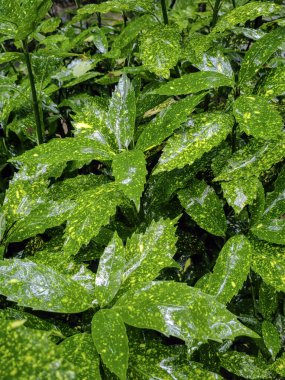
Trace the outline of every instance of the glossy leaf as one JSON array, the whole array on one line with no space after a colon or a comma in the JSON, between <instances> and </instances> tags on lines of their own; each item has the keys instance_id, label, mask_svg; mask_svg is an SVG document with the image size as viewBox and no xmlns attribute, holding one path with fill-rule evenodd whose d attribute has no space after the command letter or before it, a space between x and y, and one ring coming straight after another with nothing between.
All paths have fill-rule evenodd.
<instances>
[{"instance_id":1,"label":"glossy leaf","mask_svg":"<svg viewBox=\"0 0 285 380\"><path fill-rule=\"evenodd\" d=\"M269 74L265 80L260 90L260 93L265 95L263 96L267 97L274 97L282 95L284 95L285 91L285 70L283 66L282 66L271 70Z\"/></svg>"},{"instance_id":2,"label":"glossy leaf","mask_svg":"<svg viewBox=\"0 0 285 380\"><path fill-rule=\"evenodd\" d=\"M179 191L178 194L179 199L187 214L191 216L199 226L214 235L220 236L224 236L227 228L225 215L222 203L216 194L214 189L206 184L206 182L196 180L191 183L190 187Z\"/></svg>"},{"instance_id":3,"label":"glossy leaf","mask_svg":"<svg viewBox=\"0 0 285 380\"><path fill-rule=\"evenodd\" d=\"M143 192L146 179L147 172L146 167L146 163L143 152L138 150L131 151L124 151L115 157L112 164L113 174L118 185L118 187L129 199L133 201L138 211L140 208L140 199Z\"/></svg>"},{"instance_id":4,"label":"glossy leaf","mask_svg":"<svg viewBox=\"0 0 285 380\"><path fill-rule=\"evenodd\" d=\"M150 149L161 143L168 137L172 134L175 129L179 128L181 124L187 121L187 117L193 112L194 108L198 105L205 95L206 94L200 94L193 96L189 96L177 102L172 104L165 109L148 124L144 128L138 139L136 144L136 148L145 151Z\"/></svg>"},{"instance_id":5,"label":"glossy leaf","mask_svg":"<svg viewBox=\"0 0 285 380\"><path fill-rule=\"evenodd\" d=\"M85 6L78 10L78 13L83 15L86 14L92 14L97 12L102 13L107 13L112 10L121 11L135 11L152 10L153 6L152 4L152 0L110 0L100 4L89 4Z\"/></svg>"},{"instance_id":6,"label":"glossy leaf","mask_svg":"<svg viewBox=\"0 0 285 380\"><path fill-rule=\"evenodd\" d=\"M255 225L251 228L251 230L255 236L259 237L261 240L265 240L271 243L280 244L281 244L285 245L285 219L282 217L281 219L277 219L277 218L269 220L266 220L262 219Z\"/></svg>"},{"instance_id":7,"label":"glossy leaf","mask_svg":"<svg viewBox=\"0 0 285 380\"><path fill-rule=\"evenodd\" d=\"M227 136L230 132L234 120L228 114L212 113L206 113L204 114L195 116L192 120L189 121L189 126L180 132L172 136L168 141L159 160L159 162L154 172L156 174L163 171L169 171L178 168L182 168L187 164L191 165L192 164L205 153L210 151L214 147L220 144Z\"/></svg>"},{"instance_id":8,"label":"glossy leaf","mask_svg":"<svg viewBox=\"0 0 285 380\"><path fill-rule=\"evenodd\" d=\"M263 281L259 289L259 303L258 301L259 310L262 315L264 319L271 320L273 314L275 313L278 306L278 296L276 291L273 286L268 285L264 282Z\"/></svg>"},{"instance_id":9,"label":"glossy leaf","mask_svg":"<svg viewBox=\"0 0 285 380\"><path fill-rule=\"evenodd\" d=\"M239 81L240 85L246 84L267 61L275 51L281 47L285 40L285 28L280 27L267 34L263 37L254 43L254 44L251 48L246 54L242 63L239 75ZM269 5L272 6L272 4Z\"/></svg>"},{"instance_id":10,"label":"glossy leaf","mask_svg":"<svg viewBox=\"0 0 285 380\"><path fill-rule=\"evenodd\" d=\"M136 109L135 93L130 81L125 74L120 78L118 85L117 85L110 101L109 109L107 117L107 125L110 131L114 134L117 146L119 150L121 150L128 147L133 140L134 129L135 125Z\"/></svg>"},{"instance_id":11,"label":"glossy leaf","mask_svg":"<svg viewBox=\"0 0 285 380\"><path fill-rule=\"evenodd\" d=\"M220 356L221 364L226 370L238 376L240 376L246 379L254 380L257 379L263 380L272 378L270 372L265 362L256 357L247 355L245 353L234 351L228 352Z\"/></svg>"},{"instance_id":12,"label":"glossy leaf","mask_svg":"<svg viewBox=\"0 0 285 380\"><path fill-rule=\"evenodd\" d=\"M281 116L273 105L269 104L267 100L258 96L248 96L242 95L235 101L233 110L236 119L239 124L240 129L249 135L251 135L258 139L262 139L266 140L279 138L282 132L283 126L283 121Z\"/></svg>"},{"instance_id":13,"label":"glossy leaf","mask_svg":"<svg viewBox=\"0 0 285 380\"><path fill-rule=\"evenodd\" d=\"M217 72L207 71L200 72L188 74L185 75L180 78L172 80L169 82L161 86L157 89L152 92L160 95L180 95L194 93L214 88L223 87L221 86L233 87L234 85L233 80L224 75Z\"/></svg>"},{"instance_id":14,"label":"glossy leaf","mask_svg":"<svg viewBox=\"0 0 285 380\"><path fill-rule=\"evenodd\" d=\"M125 252L123 244L121 240L115 231L113 238L104 251L100 259L100 260L96 275L95 288L95 296L98 301L100 306L103 307L110 303L116 294L120 287L122 282L123 274L125 263Z\"/></svg>"},{"instance_id":15,"label":"glossy leaf","mask_svg":"<svg viewBox=\"0 0 285 380\"><path fill-rule=\"evenodd\" d=\"M235 336L243 335L257 337L257 335L237 321L236 317L227 310L225 306L221 304L211 296L206 294L195 288L190 287L185 284L167 281L160 282L149 282L137 289L130 290L119 299L114 308L122 317L125 323L137 327L157 330L168 336L174 336L186 341L190 346L194 339L205 343L208 339L220 341L224 339L234 339Z\"/></svg>"},{"instance_id":16,"label":"glossy leaf","mask_svg":"<svg viewBox=\"0 0 285 380\"><path fill-rule=\"evenodd\" d=\"M157 25L152 28L148 28L142 35L140 39L140 57L145 68L159 76L166 78L169 78L171 69L175 66L179 58L180 52L180 35L173 26L165 25L166 26Z\"/></svg>"},{"instance_id":17,"label":"glossy leaf","mask_svg":"<svg viewBox=\"0 0 285 380\"><path fill-rule=\"evenodd\" d=\"M117 375L120 380L126 380L126 375L128 364L129 349L128 346L128 339L124 323L118 312L112 309L102 309L95 314L92 320L92 335L95 346L103 361L109 369L109 370Z\"/></svg>"},{"instance_id":18,"label":"glossy leaf","mask_svg":"<svg viewBox=\"0 0 285 380\"><path fill-rule=\"evenodd\" d=\"M214 267L213 272L202 286L202 290L216 297L217 300L222 303L229 303L242 287L249 273L252 255L253 250L248 240L244 235L237 235L230 238L223 247L218 257Z\"/></svg>"},{"instance_id":19,"label":"glossy leaf","mask_svg":"<svg viewBox=\"0 0 285 380\"><path fill-rule=\"evenodd\" d=\"M262 324L262 334L265 345L272 357L274 361L276 356L277 355L281 348L281 340L278 332L276 328L272 323L268 321L264 321Z\"/></svg>"},{"instance_id":20,"label":"glossy leaf","mask_svg":"<svg viewBox=\"0 0 285 380\"><path fill-rule=\"evenodd\" d=\"M86 333L79 333L65 339L58 345L59 352L62 357L68 360L72 363L78 368L77 379L82 380L100 380L101 378L100 371L99 367L100 363L98 354L95 349L93 341L91 335Z\"/></svg>"},{"instance_id":21,"label":"glossy leaf","mask_svg":"<svg viewBox=\"0 0 285 380\"><path fill-rule=\"evenodd\" d=\"M25 259L8 259L0 262L0 279L1 277L0 293L6 296L10 300L18 303L19 305L39 310L62 313L78 313L91 308L91 300L87 291L81 286L74 281L64 276L47 266L35 263Z\"/></svg>"},{"instance_id":22,"label":"glossy leaf","mask_svg":"<svg viewBox=\"0 0 285 380\"><path fill-rule=\"evenodd\" d=\"M98 234L102 226L107 225L109 222L110 217L114 215L116 211L116 207L122 202L122 198L116 187L112 182L98 187L93 190L90 190L83 193L77 199L76 205L68 219L64 237L65 238L64 247L64 251L70 255L74 255L77 253L81 246L88 244L92 238Z\"/></svg>"},{"instance_id":23,"label":"glossy leaf","mask_svg":"<svg viewBox=\"0 0 285 380\"><path fill-rule=\"evenodd\" d=\"M230 63L229 59L218 50L216 52L213 48L211 51L205 52L201 55L196 56L196 55L190 58L191 63L196 67L202 72L210 71L211 72L216 72L228 77L233 81L234 73Z\"/></svg>"}]
</instances>

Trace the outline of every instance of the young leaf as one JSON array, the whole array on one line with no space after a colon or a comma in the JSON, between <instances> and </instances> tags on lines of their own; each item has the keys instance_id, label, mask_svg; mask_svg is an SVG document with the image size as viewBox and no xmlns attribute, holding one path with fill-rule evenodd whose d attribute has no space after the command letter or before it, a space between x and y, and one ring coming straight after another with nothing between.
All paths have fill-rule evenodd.
<instances>
[{"instance_id":1,"label":"young leaf","mask_svg":"<svg viewBox=\"0 0 285 380\"><path fill-rule=\"evenodd\" d=\"M187 74L179 78L173 80L161 86L157 89L152 92L160 95L183 95L193 93L195 93L213 88L216 88L224 86L233 87L234 85L233 80L224 75L217 72L207 71L202 71L194 73Z\"/></svg>"},{"instance_id":2,"label":"young leaf","mask_svg":"<svg viewBox=\"0 0 285 380\"><path fill-rule=\"evenodd\" d=\"M103 307L110 303L116 294L121 285L123 274L125 262L125 252L123 244L121 240L115 231L113 238L109 244L105 249L100 259L100 260L96 275L95 288L95 296L98 301L100 306Z\"/></svg>"},{"instance_id":3,"label":"young leaf","mask_svg":"<svg viewBox=\"0 0 285 380\"><path fill-rule=\"evenodd\" d=\"M262 334L265 345L272 357L274 361L276 356L277 355L281 348L281 340L278 332L276 328L271 322L267 321L263 321L262 326Z\"/></svg>"},{"instance_id":4,"label":"young leaf","mask_svg":"<svg viewBox=\"0 0 285 380\"><path fill-rule=\"evenodd\" d=\"M253 250L247 238L243 235L236 235L228 240L222 249L215 264L212 274L207 279L206 283L203 284L202 290L216 297L217 300L222 303L229 303L235 294L242 288L244 281L245 281L250 270L251 259Z\"/></svg>"},{"instance_id":5,"label":"young leaf","mask_svg":"<svg viewBox=\"0 0 285 380\"><path fill-rule=\"evenodd\" d=\"M195 116L189 123L189 127L170 137L163 151L163 153L155 170L154 174L164 171L169 171L178 168L182 168L187 164L191 165L192 164L205 153L209 151L214 147L220 144L227 136L230 133L233 123L232 117L226 114L216 113L203 113L205 114Z\"/></svg>"},{"instance_id":6,"label":"young leaf","mask_svg":"<svg viewBox=\"0 0 285 380\"><path fill-rule=\"evenodd\" d=\"M225 236L226 229L227 227L225 214L223 209L223 205L212 187L207 185L205 181L196 180L191 183L190 187L179 191L178 194L179 199L187 214L191 216L199 226L214 235L221 236Z\"/></svg>"},{"instance_id":7,"label":"young leaf","mask_svg":"<svg viewBox=\"0 0 285 380\"><path fill-rule=\"evenodd\" d=\"M242 63L241 68L239 74L239 82L241 86L246 84L267 61L276 50L281 47L285 40L285 28L279 27L258 40L254 44L251 48L246 54Z\"/></svg>"},{"instance_id":8,"label":"young leaf","mask_svg":"<svg viewBox=\"0 0 285 380\"><path fill-rule=\"evenodd\" d=\"M142 35L140 39L140 57L145 68L159 76L166 78L169 78L170 74L169 70L175 66L179 58L180 52L180 35L177 31L177 29L172 26L166 25L157 25L152 28L148 28Z\"/></svg>"},{"instance_id":9,"label":"young leaf","mask_svg":"<svg viewBox=\"0 0 285 380\"><path fill-rule=\"evenodd\" d=\"M110 101L109 109L107 117L107 125L109 129L115 137L116 143L119 150L126 148L127 149L130 144L133 140L134 129L135 125L136 110L136 106L135 93L130 81L127 76L123 74L118 83Z\"/></svg>"},{"instance_id":10,"label":"young leaf","mask_svg":"<svg viewBox=\"0 0 285 380\"><path fill-rule=\"evenodd\" d=\"M120 380L126 380L126 375L128 364L129 351L128 344L128 339L124 323L118 312L112 309L102 309L95 314L92 320L92 336L95 346L103 361L112 373L116 374Z\"/></svg>"},{"instance_id":11,"label":"young leaf","mask_svg":"<svg viewBox=\"0 0 285 380\"><path fill-rule=\"evenodd\" d=\"M194 109L200 102L205 95L205 93L197 95L189 96L172 104L165 109L148 124L144 128L137 141L136 145L136 149L144 151L148 150L158 145L171 135L175 129L179 128L180 125L186 121L188 116L192 113Z\"/></svg>"},{"instance_id":12,"label":"young leaf","mask_svg":"<svg viewBox=\"0 0 285 380\"><path fill-rule=\"evenodd\" d=\"M267 100L258 96L248 96L242 95L234 102L233 111L236 119L239 124L240 129L249 135L251 135L258 139L262 139L266 140L279 138L282 132L283 126L283 121L281 116L277 110L275 109L273 105L269 104Z\"/></svg>"},{"instance_id":13,"label":"young leaf","mask_svg":"<svg viewBox=\"0 0 285 380\"><path fill-rule=\"evenodd\" d=\"M62 357L68 360L72 363L78 368L77 379L80 380L92 379L97 380L101 380L100 369L100 362L98 354L96 351L91 335L86 333L79 333L65 339L58 345L59 352Z\"/></svg>"},{"instance_id":14,"label":"young leaf","mask_svg":"<svg viewBox=\"0 0 285 380\"><path fill-rule=\"evenodd\" d=\"M118 187L127 197L133 201L138 211L140 208L140 199L143 192L146 179L147 170L146 169L146 163L143 152L138 150L133 150L131 151L124 151L117 155L114 159L112 164L113 174L118 185Z\"/></svg>"},{"instance_id":15,"label":"young leaf","mask_svg":"<svg viewBox=\"0 0 285 380\"><path fill-rule=\"evenodd\" d=\"M41 264L37 264L31 261L24 259L8 259L0 262L0 293L6 296L10 300L16 302L21 306L30 307L36 310L64 313L78 313L86 310L91 307L91 299L87 291L79 284L55 271L49 267Z\"/></svg>"},{"instance_id":16,"label":"young leaf","mask_svg":"<svg viewBox=\"0 0 285 380\"><path fill-rule=\"evenodd\" d=\"M114 308L122 317L125 323L140 328L153 329L159 331L167 336L173 336L186 341L187 344L190 344L195 340L206 343L208 339L219 341L226 339L233 339L237 336L242 335L253 337L259 336L241 324L234 315L227 311L225 306L215 300L215 298L185 284L168 281L152 282L146 283L139 288L131 289L118 300Z\"/></svg>"}]
</instances>

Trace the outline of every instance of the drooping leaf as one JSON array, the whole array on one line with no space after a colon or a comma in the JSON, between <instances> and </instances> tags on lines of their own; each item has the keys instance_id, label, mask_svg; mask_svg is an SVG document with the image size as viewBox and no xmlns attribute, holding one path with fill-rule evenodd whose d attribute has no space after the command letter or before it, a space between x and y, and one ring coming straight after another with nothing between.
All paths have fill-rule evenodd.
<instances>
[{"instance_id":1,"label":"drooping leaf","mask_svg":"<svg viewBox=\"0 0 285 380\"><path fill-rule=\"evenodd\" d=\"M233 80L224 75L217 72L207 71L201 71L196 73L186 74L180 78L172 80L165 84L164 84L157 89L152 92L160 95L180 95L194 93L214 88L223 87L221 86L233 87L234 85Z\"/></svg>"},{"instance_id":2,"label":"drooping leaf","mask_svg":"<svg viewBox=\"0 0 285 380\"><path fill-rule=\"evenodd\" d=\"M179 126L187 120L187 118L202 99L206 95L204 94L189 96L177 102L172 104L165 109L148 124L144 128L138 139L136 144L136 148L145 151L150 149L160 144L164 140L172 134L175 129L179 128Z\"/></svg>"},{"instance_id":3,"label":"drooping leaf","mask_svg":"<svg viewBox=\"0 0 285 380\"><path fill-rule=\"evenodd\" d=\"M117 146L120 151L125 148L127 149L130 144L133 140L134 129L135 125L136 110L136 106L135 93L130 81L127 76L123 74L118 83L110 101L109 109L107 117L107 125L110 131L114 134Z\"/></svg>"},{"instance_id":4,"label":"drooping leaf","mask_svg":"<svg viewBox=\"0 0 285 380\"><path fill-rule=\"evenodd\" d=\"M194 180L188 188L179 191L178 194L179 199L187 214L191 216L199 226L216 236L224 236L227 228L225 215L222 203L211 186L208 186L206 181Z\"/></svg>"},{"instance_id":5,"label":"drooping leaf","mask_svg":"<svg viewBox=\"0 0 285 380\"><path fill-rule=\"evenodd\" d=\"M251 48L246 54L242 63L239 75L239 82L241 86L246 84L266 62L277 49L281 47L285 40L285 28L280 27L267 34L254 43L254 44ZM269 5L272 6L272 4Z\"/></svg>"},{"instance_id":6,"label":"drooping leaf","mask_svg":"<svg viewBox=\"0 0 285 380\"><path fill-rule=\"evenodd\" d=\"M146 163L143 152L139 150L134 150L130 151L124 151L116 156L113 161L112 166L114 176L119 189L131 200L133 201L138 211L140 208L140 199L143 192L146 179L147 170L146 169Z\"/></svg>"},{"instance_id":7,"label":"drooping leaf","mask_svg":"<svg viewBox=\"0 0 285 380\"><path fill-rule=\"evenodd\" d=\"M137 327L157 330L168 336L174 336L186 341L190 346L194 339L205 343L208 339L220 341L224 339L234 339L235 336L244 335L254 337L258 337L256 334L238 322L235 316L225 309L227 308L217 301L211 296L206 294L195 288L187 286L186 284L167 281L153 282L146 283L139 288L132 289L123 295L117 302L114 308L122 317L125 323Z\"/></svg>"},{"instance_id":8,"label":"drooping leaf","mask_svg":"<svg viewBox=\"0 0 285 380\"><path fill-rule=\"evenodd\" d=\"M228 371L238 376L240 376L246 379L254 380L257 379L263 380L272 378L268 367L265 362L258 358L254 356L250 356L244 353L235 351L229 351L220 356L221 366L225 368Z\"/></svg>"},{"instance_id":9,"label":"drooping leaf","mask_svg":"<svg viewBox=\"0 0 285 380\"><path fill-rule=\"evenodd\" d=\"M102 309L95 314L92 320L92 335L95 346L103 361L109 369L109 370L117 375L120 380L126 380L126 375L128 364L129 351L128 344L128 339L125 326L123 320L117 311L110 309Z\"/></svg>"},{"instance_id":10,"label":"drooping leaf","mask_svg":"<svg viewBox=\"0 0 285 380\"><path fill-rule=\"evenodd\" d=\"M177 30L177 29L172 26L166 25L165 26L157 25L152 28L148 28L142 35L140 39L140 57L145 68L159 76L166 78L169 78L170 74L169 70L175 66L179 58L180 52L180 35Z\"/></svg>"},{"instance_id":11,"label":"drooping leaf","mask_svg":"<svg viewBox=\"0 0 285 380\"><path fill-rule=\"evenodd\" d=\"M97 270L96 276L95 287L95 296L98 301L100 306L103 307L107 305L114 297L119 289L122 282L125 262L125 252L123 244L121 240L115 231L113 238L109 244L105 249L100 259L99 266Z\"/></svg>"},{"instance_id":12,"label":"drooping leaf","mask_svg":"<svg viewBox=\"0 0 285 380\"><path fill-rule=\"evenodd\" d=\"M72 280L64 276L47 266L35 263L26 259L8 259L0 262L0 293L6 296L10 300L18 303L19 305L39 310L63 313L78 313L91 308L91 299L87 291L83 287Z\"/></svg>"},{"instance_id":13,"label":"drooping leaf","mask_svg":"<svg viewBox=\"0 0 285 380\"><path fill-rule=\"evenodd\" d=\"M276 356L277 355L281 348L281 340L278 332L276 328L271 322L267 321L263 321L262 326L262 334L265 345L272 357L274 361Z\"/></svg>"},{"instance_id":14,"label":"drooping leaf","mask_svg":"<svg viewBox=\"0 0 285 380\"><path fill-rule=\"evenodd\" d=\"M278 299L276 290L272 286L268 285L264 282L262 282L262 283L259 290L259 303L258 301L259 310L262 315L264 319L271 320L272 315L275 313L278 306Z\"/></svg>"},{"instance_id":15,"label":"drooping leaf","mask_svg":"<svg viewBox=\"0 0 285 380\"><path fill-rule=\"evenodd\" d=\"M244 281L245 281L250 270L251 259L253 250L247 238L243 235L237 235L230 238L223 247L214 266L213 272L202 286L202 290L216 297L217 300L222 303L229 303L235 294L242 288Z\"/></svg>"},{"instance_id":16,"label":"drooping leaf","mask_svg":"<svg viewBox=\"0 0 285 380\"><path fill-rule=\"evenodd\" d=\"M281 66L271 70L260 89L260 93L265 95L264 96L268 98L271 97L275 97L277 96L284 95L285 91L285 70L283 66Z\"/></svg>"},{"instance_id":17,"label":"drooping leaf","mask_svg":"<svg viewBox=\"0 0 285 380\"><path fill-rule=\"evenodd\" d=\"M65 339L58 345L59 352L62 357L68 360L72 363L78 368L77 379L82 380L101 380L100 370L99 367L100 363L98 354L96 351L91 335L86 333L79 333Z\"/></svg>"},{"instance_id":18,"label":"drooping leaf","mask_svg":"<svg viewBox=\"0 0 285 380\"><path fill-rule=\"evenodd\" d=\"M169 171L178 168L182 168L187 164L191 165L192 164L205 153L209 151L214 147L220 144L227 136L230 133L233 122L232 117L226 114L214 113L203 113L205 114L195 116L189 123L189 126L180 132L170 137L159 160L159 162L154 172L156 174L163 171Z\"/></svg>"},{"instance_id":19,"label":"drooping leaf","mask_svg":"<svg viewBox=\"0 0 285 380\"><path fill-rule=\"evenodd\" d=\"M233 111L236 119L239 124L240 129L248 134L253 136L258 139L266 140L279 138L282 132L283 126L283 121L281 116L275 108L265 99L259 96L248 96L242 95L234 103Z\"/></svg>"}]
</instances>

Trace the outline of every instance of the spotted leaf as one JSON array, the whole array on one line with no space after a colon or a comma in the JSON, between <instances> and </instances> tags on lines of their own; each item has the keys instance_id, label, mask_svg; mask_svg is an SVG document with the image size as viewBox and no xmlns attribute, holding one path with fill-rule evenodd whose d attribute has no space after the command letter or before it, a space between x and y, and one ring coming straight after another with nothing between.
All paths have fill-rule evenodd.
<instances>
[{"instance_id":1,"label":"spotted leaf","mask_svg":"<svg viewBox=\"0 0 285 380\"><path fill-rule=\"evenodd\" d=\"M95 314L92 320L92 335L95 346L103 361L110 371L117 375L120 380L126 380L126 375L128 364L129 351L128 344L128 339L124 322L118 312L112 309L102 309Z\"/></svg>"},{"instance_id":2,"label":"spotted leaf","mask_svg":"<svg viewBox=\"0 0 285 380\"><path fill-rule=\"evenodd\" d=\"M262 334L265 345L272 357L274 361L276 356L277 355L281 348L281 340L278 332L276 328L271 322L267 321L263 321L262 326Z\"/></svg>"},{"instance_id":3,"label":"spotted leaf","mask_svg":"<svg viewBox=\"0 0 285 380\"><path fill-rule=\"evenodd\" d=\"M216 236L224 236L226 231L226 219L222 203L211 186L209 186L203 181L195 180L191 183L190 187L179 191L178 194L179 199L187 214L191 216L199 226Z\"/></svg>"},{"instance_id":4,"label":"spotted leaf","mask_svg":"<svg viewBox=\"0 0 285 380\"><path fill-rule=\"evenodd\" d=\"M268 285L264 282L262 282L259 289L259 303L258 301L259 311L264 319L271 320L272 316L276 312L278 305L278 295L276 291L272 286Z\"/></svg>"},{"instance_id":5,"label":"spotted leaf","mask_svg":"<svg viewBox=\"0 0 285 380\"><path fill-rule=\"evenodd\" d=\"M266 97L269 98L284 95L285 91L285 68L282 66L276 68L271 70L269 74L266 78L263 84L260 89L260 93Z\"/></svg>"},{"instance_id":6,"label":"spotted leaf","mask_svg":"<svg viewBox=\"0 0 285 380\"><path fill-rule=\"evenodd\" d=\"M270 367L273 371L279 374L280 376L285 377L285 354L283 353L281 357L276 360Z\"/></svg>"},{"instance_id":7,"label":"spotted leaf","mask_svg":"<svg viewBox=\"0 0 285 380\"><path fill-rule=\"evenodd\" d=\"M6 296L10 300L16 302L21 306L30 307L36 310L64 313L78 313L86 310L91 307L91 299L86 289L74 281L44 265L35 263L26 259L8 259L0 262L0 293Z\"/></svg>"}]
</instances>

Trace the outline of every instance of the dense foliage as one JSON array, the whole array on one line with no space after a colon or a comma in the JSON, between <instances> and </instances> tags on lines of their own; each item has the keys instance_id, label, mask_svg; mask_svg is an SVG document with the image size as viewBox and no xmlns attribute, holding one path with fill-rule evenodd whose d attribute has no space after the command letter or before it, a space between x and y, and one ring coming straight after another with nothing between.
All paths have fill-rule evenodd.
<instances>
[{"instance_id":1,"label":"dense foliage","mask_svg":"<svg viewBox=\"0 0 285 380\"><path fill-rule=\"evenodd\" d=\"M137 379L184 380L237 379L281 379L285 377L285 165L284 103L285 87L285 7L281 2L232 0L199 2L195 0L111 0L99 2L35 0L0 0L0 95L1 125L0 300L0 379L38 379Z\"/></svg>"}]
</instances>

